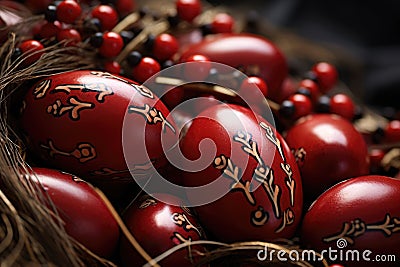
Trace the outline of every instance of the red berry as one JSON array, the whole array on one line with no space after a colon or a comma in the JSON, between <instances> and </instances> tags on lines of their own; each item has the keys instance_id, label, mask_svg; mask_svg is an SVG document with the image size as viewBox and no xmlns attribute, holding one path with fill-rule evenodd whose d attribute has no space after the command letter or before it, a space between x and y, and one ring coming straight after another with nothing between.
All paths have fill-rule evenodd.
<instances>
[{"instance_id":1,"label":"red berry","mask_svg":"<svg viewBox=\"0 0 400 267\"><path fill-rule=\"evenodd\" d=\"M80 6L76 1L72 0L63 0L57 7L56 13L57 15L57 19L62 22L70 24L74 23L76 19L80 16L82 11Z\"/></svg>"},{"instance_id":2,"label":"red berry","mask_svg":"<svg viewBox=\"0 0 400 267\"><path fill-rule=\"evenodd\" d=\"M321 62L316 64L312 67L312 70L316 76L320 89L321 92L324 93L328 92L330 89L334 87L337 82L338 78L338 74L336 68L331 64L325 62Z\"/></svg>"},{"instance_id":3,"label":"red berry","mask_svg":"<svg viewBox=\"0 0 400 267\"><path fill-rule=\"evenodd\" d=\"M386 127L384 137L385 135L385 141L390 143L399 142L400 142L400 121L398 120L393 120L388 123Z\"/></svg>"},{"instance_id":4,"label":"red berry","mask_svg":"<svg viewBox=\"0 0 400 267\"><path fill-rule=\"evenodd\" d=\"M381 149L371 149L369 152L370 168L376 170L378 170L381 165L381 162L385 155L385 151Z\"/></svg>"},{"instance_id":5,"label":"red berry","mask_svg":"<svg viewBox=\"0 0 400 267\"><path fill-rule=\"evenodd\" d=\"M101 24L102 31L108 31L113 29L117 24L119 20L118 14L115 9L108 5L99 5L94 8L91 13L92 17L95 18L99 19L99 20Z\"/></svg>"},{"instance_id":6,"label":"red berry","mask_svg":"<svg viewBox=\"0 0 400 267\"><path fill-rule=\"evenodd\" d=\"M331 96L330 105L330 111L331 113L339 115L349 120L352 120L354 116L355 112L355 107L353 102L351 98L348 96L344 94L337 94L332 97Z\"/></svg>"},{"instance_id":7,"label":"red berry","mask_svg":"<svg viewBox=\"0 0 400 267\"><path fill-rule=\"evenodd\" d=\"M295 94L297 89L297 85L294 80L294 79L288 76L284 79L280 88L278 91L273 91L273 90L268 93L268 97L272 100L278 103L281 103L293 94ZM270 82L268 82L269 86ZM274 97L271 95L272 93Z\"/></svg>"},{"instance_id":8,"label":"red berry","mask_svg":"<svg viewBox=\"0 0 400 267\"><path fill-rule=\"evenodd\" d=\"M30 32L32 36L40 36L41 27L45 24L45 21L41 22L43 23L38 23L34 24ZM1 32L2 34L3 35L8 31L4 30L0 30L0 34ZM4 27L2 26L1 26L0 29ZM0 20L2 20L1 17ZM1 0L0 2L1 4ZM6 25L5 23L4 25ZM5 33L3 33L4 31Z\"/></svg>"},{"instance_id":9,"label":"red berry","mask_svg":"<svg viewBox=\"0 0 400 267\"><path fill-rule=\"evenodd\" d=\"M263 79L253 76L255 77L249 77L243 81L239 89L239 93L247 95L246 100L259 102L260 96L259 90L264 96L267 96L268 90L268 89L267 85Z\"/></svg>"},{"instance_id":10,"label":"red berry","mask_svg":"<svg viewBox=\"0 0 400 267\"><path fill-rule=\"evenodd\" d=\"M160 64L154 59L149 57L144 57L140 62L140 63L133 68L132 73L133 76L135 80L142 83L144 82L152 76L157 73L161 70Z\"/></svg>"},{"instance_id":11,"label":"red berry","mask_svg":"<svg viewBox=\"0 0 400 267\"><path fill-rule=\"evenodd\" d=\"M55 21L53 22L48 22L41 26L40 31L39 29L39 34L41 38L45 38L46 39L56 36L58 32L62 29L62 26L60 22L59 21Z\"/></svg>"},{"instance_id":12,"label":"red berry","mask_svg":"<svg viewBox=\"0 0 400 267\"><path fill-rule=\"evenodd\" d=\"M198 16L201 12L201 2L198 0L177 0L176 5L178 16L183 20L190 22L192 22L194 18Z\"/></svg>"},{"instance_id":13,"label":"red berry","mask_svg":"<svg viewBox=\"0 0 400 267\"><path fill-rule=\"evenodd\" d=\"M63 29L57 33L57 39L59 42L64 41L66 46L74 46L78 44L81 40L81 36L80 36L79 32L74 29Z\"/></svg>"},{"instance_id":14,"label":"red berry","mask_svg":"<svg viewBox=\"0 0 400 267\"><path fill-rule=\"evenodd\" d=\"M135 8L135 1L133 0L117 0L116 7L117 10L119 14L123 17L131 13L132 13Z\"/></svg>"},{"instance_id":15,"label":"red berry","mask_svg":"<svg viewBox=\"0 0 400 267\"><path fill-rule=\"evenodd\" d=\"M185 78L189 81L202 81L206 78L208 77L211 67L211 63L207 56L200 55L197 54L195 55L190 56L184 61L190 63L185 65L183 69L183 70Z\"/></svg>"},{"instance_id":16,"label":"red berry","mask_svg":"<svg viewBox=\"0 0 400 267\"><path fill-rule=\"evenodd\" d=\"M114 74L120 74L121 70L121 67L119 63L115 61L108 61L104 63L104 69L108 72Z\"/></svg>"},{"instance_id":17,"label":"red berry","mask_svg":"<svg viewBox=\"0 0 400 267\"><path fill-rule=\"evenodd\" d=\"M123 48L124 44L122 37L117 33L113 32L108 32L103 34L103 40L102 44L99 49L99 53L103 56L108 58L117 56Z\"/></svg>"},{"instance_id":18,"label":"red berry","mask_svg":"<svg viewBox=\"0 0 400 267\"><path fill-rule=\"evenodd\" d=\"M309 97L306 96L301 94L295 94L291 96L287 99L293 102L295 111L294 109L293 119L297 119L304 116L311 114L312 108L312 103Z\"/></svg>"},{"instance_id":19,"label":"red berry","mask_svg":"<svg viewBox=\"0 0 400 267\"><path fill-rule=\"evenodd\" d=\"M157 36L154 41L153 46L153 55L159 60L163 61L171 58L178 51L179 47L177 39L173 36L169 34L165 33Z\"/></svg>"},{"instance_id":20,"label":"red berry","mask_svg":"<svg viewBox=\"0 0 400 267\"><path fill-rule=\"evenodd\" d=\"M234 19L229 15L224 13L218 13L214 18L214 19L211 24L212 32L215 33L231 33L233 30L234 23Z\"/></svg>"},{"instance_id":21,"label":"red berry","mask_svg":"<svg viewBox=\"0 0 400 267\"><path fill-rule=\"evenodd\" d=\"M302 80L301 80L298 87L300 88L304 88L308 89L311 95L311 98L314 103L317 102L319 94L320 94L318 84L313 81L309 79L304 79Z\"/></svg>"},{"instance_id":22,"label":"red berry","mask_svg":"<svg viewBox=\"0 0 400 267\"><path fill-rule=\"evenodd\" d=\"M24 64L30 65L37 61L42 56L44 47L39 41L33 40L27 40L22 43L19 47L20 48L22 53L26 53L27 56L24 61Z\"/></svg>"}]
</instances>

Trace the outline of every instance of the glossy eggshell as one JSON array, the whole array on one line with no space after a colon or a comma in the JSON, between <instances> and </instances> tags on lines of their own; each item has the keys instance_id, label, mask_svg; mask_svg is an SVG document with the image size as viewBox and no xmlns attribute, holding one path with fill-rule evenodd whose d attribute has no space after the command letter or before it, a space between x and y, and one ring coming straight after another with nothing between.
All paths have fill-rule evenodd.
<instances>
[{"instance_id":1,"label":"glossy eggshell","mask_svg":"<svg viewBox=\"0 0 400 267\"><path fill-rule=\"evenodd\" d=\"M400 225L400 180L382 176L372 176L372 175L349 179L336 185L325 192L316 200L305 215L302 226L301 233L301 240L306 246L320 251L329 247L333 249L338 249L337 243L339 238L346 239L347 245L343 250L349 249L357 249L360 253L360 259L364 250L368 250L373 251L369 258L374 259L375 255L381 254L388 255L394 254L399 259L400 236L398 232ZM344 265L353 267L361 266L399 266L395 264L387 262L381 265L373 262L369 265L365 261L355 262L356 261Z\"/></svg>"},{"instance_id":2,"label":"glossy eggshell","mask_svg":"<svg viewBox=\"0 0 400 267\"><path fill-rule=\"evenodd\" d=\"M146 252L152 257L156 257L179 244L186 242L184 239L194 241L204 239L204 235L196 220L187 208L167 204L150 196L146 195L138 199L128 208L123 217L126 225L131 233ZM126 238L121 238L120 253L123 266L143 266L146 262L144 259L127 240ZM180 266L193 266L188 258L189 252L186 247L174 253L160 262L161 266L171 267ZM179 201L171 195L164 194L162 198L166 197L172 201ZM201 251L205 251L201 246L195 246L191 248Z\"/></svg>"},{"instance_id":3,"label":"glossy eggshell","mask_svg":"<svg viewBox=\"0 0 400 267\"><path fill-rule=\"evenodd\" d=\"M232 33L234 34L222 34L206 38L201 42L188 46L183 52L181 56L181 61L185 63L185 59L192 55L199 54L206 56L212 61L225 64L244 71L247 75L258 75L266 80L269 90L269 96L273 99L278 96L282 84L288 73L288 69L285 57L276 45L267 39L256 35L240 33L242 34Z\"/></svg>"},{"instance_id":4,"label":"glossy eggshell","mask_svg":"<svg viewBox=\"0 0 400 267\"><path fill-rule=\"evenodd\" d=\"M369 170L369 163L367 146L362 136L354 127L350 122L336 115L322 114L317 114L301 119L297 124L287 131L285 139L292 150L296 153L302 152L304 155L298 154L298 162L303 184L305 198L309 200L314 200L320 194L334 184L349 178L368 174Z\"/></svg>"},{"instance_id":5,"label":"glossy eggshell","mask_svg":"<svg viewBox=\"0 0 400 267\"><path fill-rule=\"evenodd\" d=\"M164 127L161 119L154 118L162 114L162 118L167 118L169 111L161 101L148 89L122 77L103 72L102 71L76 71L50 76L40 81L29 90L24 100L25 105L22 114L22 128L26 134L34 153L42 158L45 163L78 175L85 179L107 181L132 182L124 156L124 152L131 151L129 160L135 165L149 165L149 159L154 160L156 168L162 161L163 152L161 144L161 137L166 139L175 138L175 127L172 119L166 119L171 127ZM123 129L129 129L130 133L129 138L123 139ZM155 114L151 109L156 109L160 114Z\"/></svg>"},{"instance_id":6,"label":"glossy eggshell","mask_svg":"<svg viewBox=\"0 0 400 267\"><path fill-rule=\"evenodd\" d=\"M206 139L211 140L216 147L215 160L203 170L196 172L184 172L183 183L189 187L205 185L214 181L221 176L223 182L222 186L229 192L217 200L208 204L196 206L195 210L201 223L208 233L219 240L225 242L256 240L270 241L279 238L290 238L294 233L301 219L302 205L302 186L299 172L294 158L284 140L267 121L260 117L256 117L249 109L239 106L230 104L213 106L202 112L193 121L181 143L182 154L189 160L195 160L200 158L199 144ZM280 143L282 155L276 145L267 138L267 130L259 125L269 128L276 143ZM193 201L208 195L204 192L197 195L187 193L189 201ZM282 166L291 166L291 175L287 175ZM203 151L213 151L204 142ZM255 175L256 170L264 174L260 176ZM251 189L245 190L245 184L249 185ZM257 178L251 182L253 175ZM259 182L260 177L264 183ZM288 185L292 185L292 191ZM267 171L270 167L272 171Z\"/></svg>"},{"instance_id":7,"label":"glossy eggshell","mask_svg":"<svg viewBox=\"0 0 400 267\"><path fill-rule=\"evenodd\" d=\"M33 172L56 208L61 219L62 219L66 232L72 237L96 254L102 257L110 257L115 251L118 244L119 236L119 227L116 221L104 202L91 186L76 176L59 171L45 168L33 168Z\"/></svg>"}]
</instances>

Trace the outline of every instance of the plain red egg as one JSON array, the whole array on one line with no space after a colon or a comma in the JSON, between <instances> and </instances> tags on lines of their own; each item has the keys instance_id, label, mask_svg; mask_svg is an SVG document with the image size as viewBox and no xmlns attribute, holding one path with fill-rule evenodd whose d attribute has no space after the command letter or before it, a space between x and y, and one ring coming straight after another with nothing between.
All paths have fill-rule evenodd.
<instances>
[{"instance_id":1,"label":"plain red egg","mask_svg":"<svg viewBox=\"0 0 400 267\"><path fill-rule=\"evenodd\" d=\"M193 55L198 54L206 56L210 61L225 64L243 71L246 75L259 76L264 79L269 89L268 94L271 99L277 98L280 94L281 85L288 74L288 69L285 57L276 45L267 39L256 35L248 34L221 34L206 39L200 42L189 46L184 50L181 56L181 62L187 61L185 59Z\"/></svg>"},{"instance_id":2,"label":"plain red egg","mask_svg":"<svg viewBox=\"0 0 400 267\"><path fill-rule=\"evenodd\" d=\"M65 230L68 234L100 257L110 257L115 251L118 244L119 236L119 227L116 221L104 202L91 185L85 182L76 176L56 170L44 168L33 168L33 172L38 179L33 180L42 185L45 193L47 194L57 210L58 214L62 220Z\"/></svg>"},{"instance_id":3,"label":"plain red egg","mask_svg":"<svg viewBox=\"0 0 400 267\"><path fill-rule=\"evenodd\" d=\"M299 156L298 161L299 167L301 174L305 196L309 200L313 200L325 190L336 183L349 178L368 174L369 170L369 160L367 146L362 136L349 121L336 115L322 114L307 116L287 131L285 139L292 150Z\"/></svg>"}]
</instances>

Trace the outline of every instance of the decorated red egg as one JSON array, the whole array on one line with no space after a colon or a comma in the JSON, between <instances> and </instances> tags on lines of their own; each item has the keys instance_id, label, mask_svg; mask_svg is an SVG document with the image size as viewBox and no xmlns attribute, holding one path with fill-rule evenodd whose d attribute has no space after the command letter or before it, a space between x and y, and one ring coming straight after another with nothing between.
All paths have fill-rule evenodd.
<instances>
[{"instance_id":1,"label":"decorated red egg","mask_svg":"<svg viewBox=\"0 0 400 267\"><path fill-rule=\"evenodd\" d=\"M41 80L30 89L25 97L22 118L22 127L28 137L34 153L39 156L47 163L59 168L81 176L85 179L107 181L133 181L129 172L136 174L145 175L153 165L160 168L163 155L162 140L174 139L176 134L174 122L168 116L169 112L163 103L147 88L125 78L104 72L84 70L71 72L50 76ZM124 154L125 150L134 151L129 158L129 170L125 161Z\"/></svg>"},{"instance_id":2,"label":"decorated red egg","mask_svg":"<svg viewBox=\"0 0 400 267\"><path fill-rule=\"evenodd\" d=\"M136 201L129 207L124 215L124 221L129 230L143 249L150 257L154 258L174 247L181 244L187 244L204 238L202 231L196 220L189 209L182 206L175 206L164 203L148 195L144 195ZM194 246L187 246L173 253L158 263L162 266L169 266L173 267L178 266L192 266L191 257L195 260L197 255L196 250L204 252L204 249L200 245ZM147 262L127 240L126 238L122 238L120 249L121 259L124 266L142 266ZM178 201L174 196L164 194L162 198L174 199L174 201Z\"/></svg>"},{"instance_id":3,"label":"decorated red egg","mask_svg":"<svg viewBox=\"0 0 400 267\"><path fill-rule=\"evenodd\" d=\"M269 89L269 96L273 99L279 96L279 91L284 80L288 73L288 69L285 57L279 49L272 42L265 38L255 35L254 34L223 34L211 36L196 44L190 46L181 54L181 59L184 63L190 56L199 54L207 57L211 61L225 64L238 69L249 75L255 75L265 79Z\"/></svg>"},{"instance_id":4,"label":"decorated red egg","mask_svg":"<svg viewBox=\"0 0 400 267\"><path fill-rule=\"evenodd\" d=\"M349 178L368 174L369 170L369 164L367 146L362 136L354 127L350 122L336 115L322 114L307 117L301 120L287 132L285 140L296 155L303 183L305 198L313 200L326 189L338 182Z\"/></svg>"},{"instance_id":5,"label":"decorated red egg","mask_svg":"<svg viewBox=\"0 0 400 267\"><path fill-rule=\"evenodd\" d=\"M117 247L119 238L119 227L116 221L104 202L94 189L88 184L76 176L55 170L43 168L33 168L33 173L37 178L37 182L41 184L44 190L56 208L67 233L94 253L102 257L110 257Z\"/></svg>"},{"instance_id":6,"label":"decorated red egg","mask_svg":"<svg viewBox=\"0 0 400 267\"><path fill-rule=\"evenodd\" d=\"M344 266L398 266L400 239L400 180L382 176L374 176L370 175L349 179L334 186L320 196L313 204L305 215L302 225L301 234L301 240L307 246L319 252L331 249L331 256L326 252L325 257L332 257L330 261L347 262Z\"/></svg>"},{"instance_id":7,"label":"decorated red egg","mask_svg":"<svg viewBox=\"0 0 400 267\"><path fill-rule=\"evenodd\" d=\"M240 106L229 104L213 105L201 113L194 119L181 143L181 150L188 162L183 164L185 171L183 183L190 188L187 192L190 203L195 206L200 222L211 235L224 242L230 242L250 240L273 240L277 238L290 238L294 233L301 218L302 204L302 186L298 168L293 155L283 139L271 124L264 119L255 115L251 110ZM197 188L194 192L191 187Z\"/></svg>"}]
</instances>

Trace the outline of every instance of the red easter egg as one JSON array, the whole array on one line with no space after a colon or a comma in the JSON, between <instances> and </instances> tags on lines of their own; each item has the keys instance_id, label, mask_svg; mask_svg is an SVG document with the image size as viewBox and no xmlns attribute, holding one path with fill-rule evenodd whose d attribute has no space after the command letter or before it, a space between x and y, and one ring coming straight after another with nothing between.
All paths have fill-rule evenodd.
<instances>
[{"instance_id":1,"label":"red easter egg","mask_svg":"<svg viewBox=\"0 0 400 267\"><path fill-rule=\"evenodd\" d=\"M124 215L124 221L129 230L144 250L153 258L176 246L187 242L196 241L204 238L202 231L196 220L188 209L184 207L169 205L162 202L148 195L144 195L136 201L129 207ZM181 266L194 266L189 259L191 250L195 260L196 254L194 250L204 251L203 247L198 246L187 247L180 250L167 257L159 263L162 266L170 267ZM133 246L128 242L126 238L121 238L120 253L123 266L143 266L146 262ZM163 197L171 199L176 197L164 194Z\"/></svg>"},{"instance_id":2,"label":"red easter egg","mask_svg":"<svg viewBox=\"0 0 400 267\"><path fill-rule=\"evenodd\" d=\"M308 200L313 200L325 190L336 183L349 178L368 174L369 170L369 164L367 146L361 134L356 130L352 124L345 119L335 115L322 114L308 116L301 120L287 132L285 140L297 156L302 179L305 196Z\"/></svg>"},{"instance_id":3,"label":"red easter egg","mask_svg":"<svg viewBox=\"0 0 400 267\"><path fill-rule=\"evenodd\" d=\"M210 61L226 64L230 66L238 69L249 75L259 76L265 80L269 89L269 97L274 99L280 95L280 89L282 84L288 73L288 69L285 57L279 49L272 42L265 38L259 36L248 34L222 34L206 38L200 42L189 46L181 55L181 61L185 62L187 58L193 55L198 54L208 57Z\"/></svg>"},{"instance_id":4,"label":"red easter egg","mask_svg":"<svg viewBox=\"0 0 400 267\"><path fill-rule=\"evenodd\" d=\"M102 257L111 257L117 246L119 238L119 227L116 221L104 202L91 186L76 176L55 170L43 168L33 168L33 172L39 180L34 180L42 185L44 190L56 208L64 226L66 233L72 237L96 254Z\"/></svg>"},{"instance_id":5,"label":"red easter egg","mask_svg":"<svg viewBox=\"0 0 400 267\"><path fill-rule=\"evenodd\" d=\"M330 248L337 251L332 253L332 257L338 257L330 260L341 263L346 262L345 266L359 267L370 266L398 266L389 255L395 255L399 259L400 234L398 232L400 228L400 180L382 176L371 175L349 179L334 186L320 196L313 204L305 215L302 225L301 234L301 240L306 246L321 252ZM383 259L382 254L388 261L379 263L377 256ZM358 254L359 260L354 259ZM342 252L343 257L339 258Z\"/></svg>"},{"instance_id":6,"label":"red easter egg","mask_svg":"<svg viewBox=\"0 0 400 267\"><path fill-rule=\"evenodd\" d=\"M174 122L167 118L169 111L161 101L147 88L125 78L105 72L84 70L86 71L76 71L50 76L36 83L28 92L24 100L25 104L22 113L22 128L26 133L32 147L33 152L47 163L66 171L79 175L83 178L92 180L129 182L133 180L128 169L124 156L124 152L132 150L136 153L130 153L129 161L131 172L145 174L154 166L161 167L163 159L162 137L167 140L175 138L176 133Z\"/></svg>"},{"instance_id":7,"label":"red easter egg","mask_svg":"<svg viewBox=\"0 0 400 267\"><path fill-rule=\"evenodd\" d=\"M185 170L183 182L187 187L201 186L212 183L216 184L208 191L204 189L198 193L188 192L188 198L191 204L196 205L195 209L203 226L211 235L224 242L232 242L250 240L266 240L270 241L279 238L290 238L294 234L301 218L302 204L302 186L297 165L294 157L283 139L271 124L248 109L243 107L231 104L213 105L201 113L194 119L181 143L182 154L190 161L196 161L194 165L205 164L201 170L192 172L190 164L185 166ZM202 205L194 204L216 194L217 191L224 193ZM206 159L210 161L198 163L198 159Z\"/></svg>"}]
</instances>

